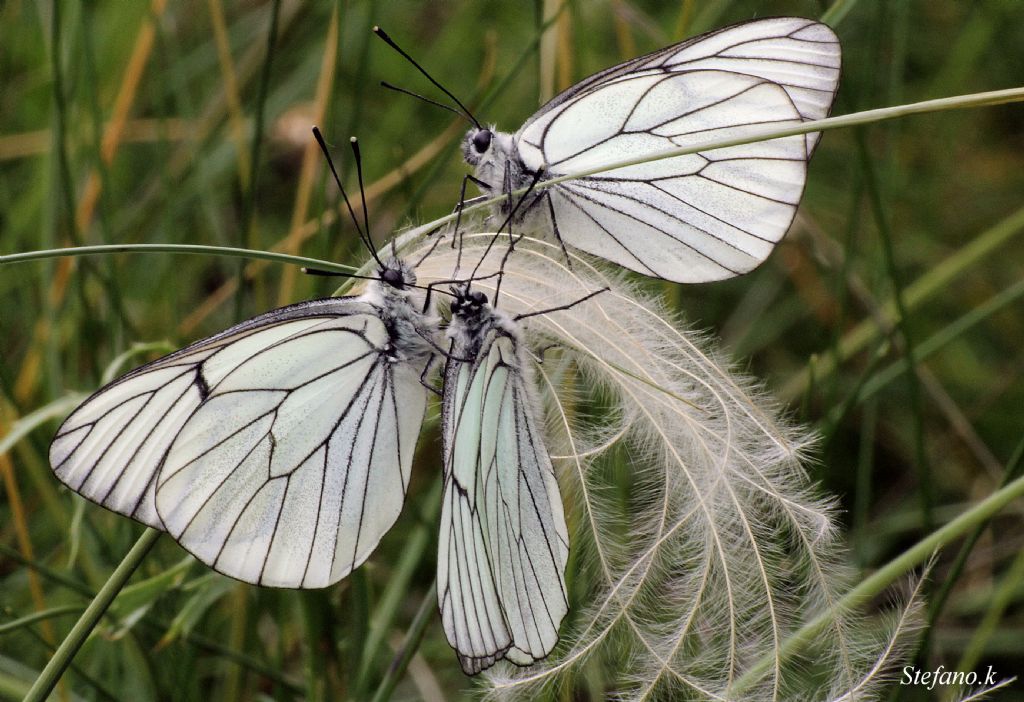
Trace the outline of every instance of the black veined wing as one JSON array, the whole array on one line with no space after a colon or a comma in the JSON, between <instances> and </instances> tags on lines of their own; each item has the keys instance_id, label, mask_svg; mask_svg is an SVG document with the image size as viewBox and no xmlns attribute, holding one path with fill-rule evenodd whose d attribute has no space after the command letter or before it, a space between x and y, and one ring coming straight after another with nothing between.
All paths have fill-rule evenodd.
<instances>
[{"instance_id":1,"label":"black veined wing","mask_svg":"<svg viewBox=\"0 0 1024 702\"><path fill-rule=\"evenodd\" d=\"M605 164L711 140L742 137L753 129L788 126L827 116L838 84L841 48L833 32L823 24L800 18L775 18L741 23L703 35L607 69L581 82L544 105L514 136L482 128L469 131L463 153L492 194L527 186L539 171L544 179L582 171ZM765 259L790 226L803 191L807 162L820 135L801 135L665 159L609 171L547 187L531 205L528 224L551 233L567 244L645 274L679 282L704 282L732 277L752 270Z\"/></svg>"},{"instance_id":2,"label":"black veined wing","mask_svg":"<svg viewBox=\"0 0 1024 702\"><path fill-rule=\"evenodd\" d=\"M491 307L482 293L457 288L448 335L453 342L445 373L443 412L445 475L438 559L438 597L444 630L466 673L475 674L503 658L522 666L547 656L558 640L558 628L568 609L564 575L569 541L557 481L534 414L534 402L518 325L504 313Z\"/></svg>"},{"instance_id":3,"label":"black veined wing","mask_svg":"<svg viewBox=\"0 0 1024 702\"><path fill-rule=\"evenodd\" d=\"M409 268L393 259L361 297L313 300L268 312L132 371L96 392L64 421L50 447L50 463L57 477L80 494L110 509L166 531L195 556L218 571L247 582L282 587L323 587L339 580L366 559L400 513L425 406L425 389L419 379L432 355L429 318L414 305L407 286L415 281Z\"/></svg>"}]
</instances>

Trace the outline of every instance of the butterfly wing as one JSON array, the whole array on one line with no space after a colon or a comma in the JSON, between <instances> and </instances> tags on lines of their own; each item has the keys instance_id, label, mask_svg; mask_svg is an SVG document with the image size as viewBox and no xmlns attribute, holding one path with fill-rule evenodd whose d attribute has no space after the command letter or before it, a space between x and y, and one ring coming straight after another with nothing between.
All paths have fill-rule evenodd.
<instances>
[{"instance_id":1,"label":"butterfly wing","mask_svg":"<svg viewBox=\"0 0 1024 702\"><path fill-rule=\"evenodd\" d=\"M777 17L743 22L708 32L616 65L585 78L553 98L539 109L518 131L518 138L555 108L597 87L622 77L647 71L678 72L689 70L719 70L766 80L779 85L788 93L804 121L828 117L838 85L841 65L841 47L835 33L827 25L803 18ZM821 134L806 134L811 149Z\"/></svg>"},{"instance_id":2,"label":"butterfly wing","mask_svg":"<svg viewBox=\"0 0 1024 702\"><path fill-rule=\"evenodd\" d=\"M59 429L50 446L50 463L57 477L76 492L103 506L153 527L164 528L155 509L153 488L156 472L173 439L225 371L223 359L248 346L257 347L271 344L342 310L349 311L349 300L332 299L304 302L260 315L136 369L98 390L69 415Z\"/></svg>"},{"instance_id":3,"label":"butterfly wing","mask_svg":"<svg viewBox=\"0 0 1024 702\"><path fill-rule=\"evenodd\" d=\"M742 137L766 126L785 127L827 115L839 76L839 45L830 29L807 20L781 18L735 25L612 68L582 82L541 109L514 137L519 156L529 170L544 167L550 176L583 171L606 163L713 140ZM548 188L540 215L563 242L641 273L679 282L706 282L740 275L760 265L790 226L804 187L807 162L818 135L795 136L649 162L570 181Z\"/></svg>"},{"instance_id":4,"label":"butterfly wing","mask_svg":"<svg viewBox=\"0 0 1024 702\"><path fill-rule=\"evenodd\" d=\"M224 573L247 582L284 587L322 587L339 580L368 556L401 509L425 405L425 389L418 383L423 364L390 362L390 336L375 307L350 298L305 302L257 317L141 368L100 390L65 421L51 447L51 462L59 478L80 493L109 508L165 530L202 561Z\"/></svg>"},{"instance_id":5,"label":"butterfly wing","mask_svg":"<svg viewBox=\"0 0 1024 702\"><path fill-rule=\"evenodd\" d=\"M531 401L514 339L492 332L475 364L450 360L446 376L444 405L445 479L438 561L438 591L443 627L467 674L477 673L503 657L519 665L528 665L546 656L557 642L559 626L568 609L564 575L568 552L568 535L554 471L532 413Z\"/></svg>"}]
</instances>

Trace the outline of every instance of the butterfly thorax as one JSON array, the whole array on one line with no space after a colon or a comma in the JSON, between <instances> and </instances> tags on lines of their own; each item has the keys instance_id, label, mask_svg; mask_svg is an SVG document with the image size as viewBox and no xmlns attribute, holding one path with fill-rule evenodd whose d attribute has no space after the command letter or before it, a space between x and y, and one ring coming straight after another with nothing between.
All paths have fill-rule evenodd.
<instances>
[{"instance_id":1,"label":"butterfly thorax","mask_svg":"<svg viewBox=\"0 0 1024 702\"><path fill-rule=\"evenodd\" d=\"M487 187L486 192L482 185L481 189L485 195L496 196L526 187L530 184L533 175L521 159L512 134L497 131L492 127L481 129L472 129L467 132L462 144L464 158L468 164L474 166L474 176ZM499 207L503 215L508 213L508 204L504 202Z\"/></svg>"},{"instance_id":2,"label":"butterfly thorax","mask_svg":"<svg viewBox=\"0 0 1024 702\"><path fill-rule=\"evenodd\" d=\"M411 287L416 284L415 272L403 261L392 256L384 261L384 266L379 273L379 279L371 283L362 297L364 301L376 308L388 334L387 358L393 362L405 362L422 360L434 352L428 340L431 336L433 309L423 310L421 296L417 288Z\"/></svg>"}]
</instances>

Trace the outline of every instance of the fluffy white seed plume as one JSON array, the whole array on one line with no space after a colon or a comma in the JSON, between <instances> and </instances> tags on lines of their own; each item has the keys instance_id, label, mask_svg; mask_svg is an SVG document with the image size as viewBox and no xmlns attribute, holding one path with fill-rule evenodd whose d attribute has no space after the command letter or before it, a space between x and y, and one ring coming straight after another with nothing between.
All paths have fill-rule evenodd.
<instances>
[{"instance_id":1,"label":"fluffy white seed plume","mask_svg":"<svg viewBox=\"0 0 1024 702\"><path fill-rule=\"evenodd\" d=\"M603 287L610 289L573 308L522 320L534 350L556 344L535 366L535 378L548 418L547 446L555 459L572 537L568 577L577 603L561 629L562 641L549 658L523 670L502 665L488 676L495 696L526 698L576 672L591 658L614 674L621 697L632 699L867 699L899 654L901 636L911 629L912 609L908 607L881 636L866 634L849 614L835 616L798 655L785 655L784 642L804 624L834 607L846 579L829 503L819 497L800 466L813 437L790 422L745 378L739 377L700 335L686 330L661 305L591 260L573 254L571 270L558 245L523 239L508 258L497 304L512 315L565 305ZM458 253L444 242L416 270L421 284L452 277ZM466 235L460 274L469 275L492 235ZM496 272L508 247L503 237L480 264L478 277ZM626 458L631 486L628 496L613 486L614 456ZM493 299L497 278L486 278L473 285ZM430 248L422 244L408 258L415 261Z\"/></svg>"}]
</instances>

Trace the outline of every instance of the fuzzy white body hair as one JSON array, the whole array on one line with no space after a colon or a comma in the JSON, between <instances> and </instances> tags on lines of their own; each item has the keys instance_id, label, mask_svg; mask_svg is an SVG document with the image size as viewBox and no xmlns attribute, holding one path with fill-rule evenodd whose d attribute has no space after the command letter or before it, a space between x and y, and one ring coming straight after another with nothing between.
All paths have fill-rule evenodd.
<instances>
[{"instance_id":1,"label":"fuzzy white body hair","mask_svg":"<svg viewBox=\"0 0 1024 702\"><path fill-rule=\"evenodd\" d=\"M371 280L359 299L378 309L381 320L389 330L392 340L391 359L396 362L418 362L435 353L431 343L439 322L433 311L433 304L424 311L424 294L418 289L410 286L416 285L417 277L412 268L403 260L393 257L384 260L385 268L400 273L403 287L397 287L382 280Z\"/></svg>"},{"instance_id":2,"label":"fuzzy white body hair","mask_svg":"<svg viewBox=\"0 0 1024 702\"><path fill-rule=\"evenodd\" d=\"M524 361L521 330L506 312L486 303L477 314L453 314L451 321L446 330L446 337L454 343L454 355L471 357L478 354L486 336L492 330L512 338L518 351L519 361ZM520 364L526 369L526 363Z\"/></svg>"},{"instance_id":3,"label":"fuzzy white body hair","mask_svg":"<svg viewBox=\"0 0 1024 702\"><path fill-rule=\"evenodd\" d=\"M908 605L886 637L835 606L847 583L846 559L838 540L832 504L811 485L803 466L814 436L792 422L748 379L737 374L702 335L684 329L660 304L586 257L571 252L571 268L558 245L524 238L506 262L500 305L509 316L564 305L606 286L611 289L571 308L521 321L523 339L533 347L554 343L563 351L547 355L542 365L531 360L547 413L547 443L559 473L574 549L580 548L578 581L591 583L583 606L552 656L521 672L498 668L488 676L494 696L528 698L576 670L592 655L612 654L622 698L786 700L798 689L810 699L867 698L899 657L916 609ZM605 475L606 457L618 447L625 451L633 481L627 510ZM442 246L416 270L422 281L443 280L453 268L457 252ZM813 636L802 655L783 655L785 639L824 612L833 615ZM466 235L462 260L472 268L492 234ZM478 270L481 277L498 270L505 242L495 245ZM474 287L492 295L495 278L474 281ZM583 409L602 407L590 418Z\"/></svg>"},{"instance_id":4,"label":"fuzzy white body hair","mask_svg":"<svg viewBox=\"0 0 1024 702\"><path fill-rule=\"evenodd\" d=\"M487 187L480 187L486 197L495 197L528 187L534 178L534 174L523 161L515 142L515 135L497 130L492 125L486 129L491 134L490 147L482 155L474 149L473 140L480 130L470 129L465 136L462 145L464 160L474 167L474 177ZM543 239L551 233L552 223L546 208L534 195L528 203L518 208L514 218L517 232L534 234ZM510 199L506 198L492 208L492 219L506 217L511 210ZM494 228L501 224L500 220L489 222ZM511 204L515 206L515 197Z\"/></svg>"},{"instance_id":5,"label":"fuzzy white body hair","mask_svg":"<svg viewBox=\"0 0 1024 702\"><path fill-rule=\"evenodd\" d=\"M479 130L472 129L465 135L462 145L463 156L467 163L474 167L474 176L490 188L489 196L497 196L508 190L516 190L529 184L530 176L520 157L512 134L499 131L492 125L487 128L491 135L490 147L484 154L480 154L474 149L473 140ZM506 164L507 164L509 178L506 182Z\"/></svg>"}]
</instances>

